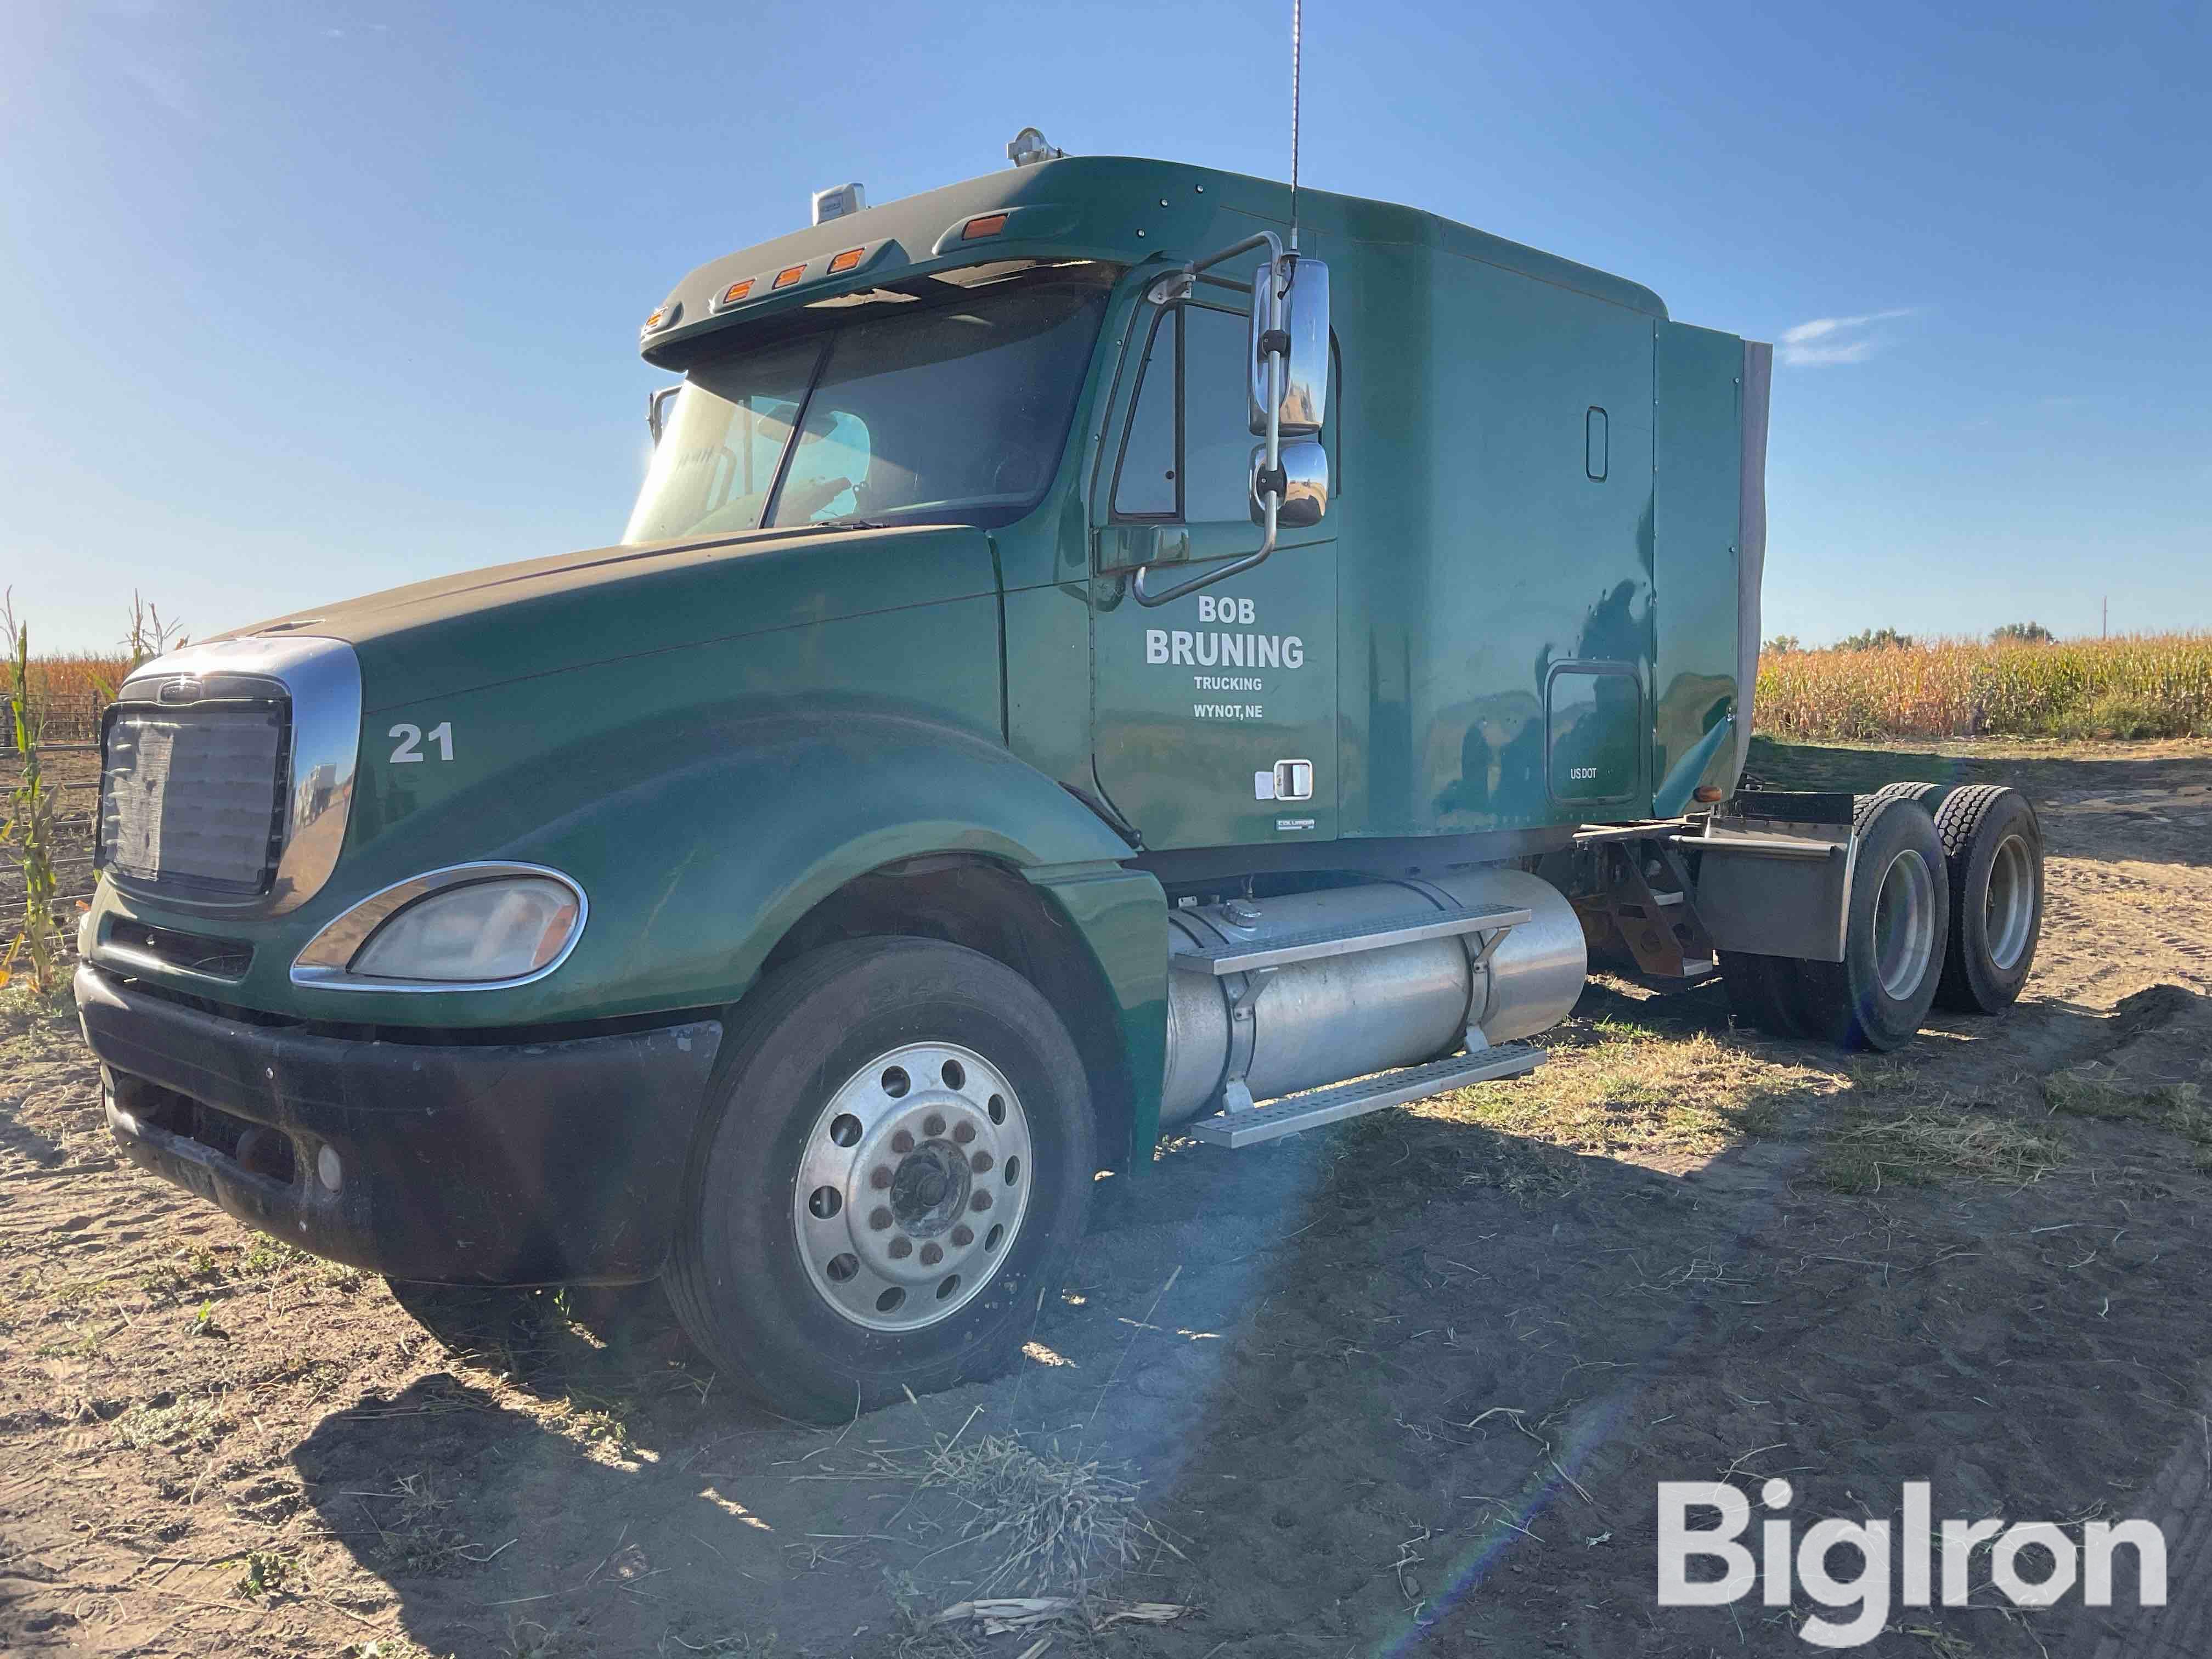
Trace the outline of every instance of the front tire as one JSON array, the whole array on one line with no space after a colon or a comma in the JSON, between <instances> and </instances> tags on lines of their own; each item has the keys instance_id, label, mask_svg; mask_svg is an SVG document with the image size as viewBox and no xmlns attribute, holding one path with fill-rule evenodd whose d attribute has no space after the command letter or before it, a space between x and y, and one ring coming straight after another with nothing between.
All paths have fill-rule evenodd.
<instances>
[{"instance_id":1,"label":"front tire","mask_svg":"<svg viewBox=\"0 0 2212 1659\"><path fill-rule=\"evenodd\" d=\"M1080 1230L1096 1166L1093 1111L1081 1060L1054 1010L1027 981L981 952L933 940L892 937L839 943L799 959L757 989L732 1023L688 1182L668 1281L670 1298L693 1342L742 1391L779 1411L823 1420L996 1374L1025 1340L1042 1296L1055 1287Z\"/></svg>"}]
</instances>

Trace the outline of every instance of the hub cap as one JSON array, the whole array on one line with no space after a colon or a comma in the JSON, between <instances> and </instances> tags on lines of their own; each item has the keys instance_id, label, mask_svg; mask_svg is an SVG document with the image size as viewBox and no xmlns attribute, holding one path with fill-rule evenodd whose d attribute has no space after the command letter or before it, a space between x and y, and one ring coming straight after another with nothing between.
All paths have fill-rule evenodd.
<instances>
[{"instance_id":1,"label":"hub cap","mask_svg":"<svg viewBox=\"0 0 2212 1659\"><path fill-rule=\"evenodd\" d=\"M1934 880L1928 864L1918 851L1908 849L1898 854L1884 873L1875 906L1875 969L1886 994L1894 1000L1907 1000L1918 989L1928 970L1934 946Z\"/></svg>"},{"instance_id":2,"label":"hub cap","mask_svg":"<svg viewBox=\"0 0 2212 1659\"><path fill-rule=\"evenodd\" d=\"M889 1332L922 1328L953 1315L983 1291L1010 1253L1024 1218L1031 1178L1031 1144L1025 1115L1007 1079L982 1056L956 1045L918 1042L889 1051L855 1073L831 1097L809 1130L793 1197L793 1222L799 1253L815 1291L841 1316L868 1329Z\"/></svg>"},{"instance_id":3,"label":"hub cap","mask_svg":"<svg viewBox=\"0 0 2212 1659\"><path fill-rule=\"evenodd\" d=\"M1992 961L1998 969L2008 971L2018 964L2030 941L2034 908L2034 877L2029 851L2022 837L2011 834L2000 843L1990 866L1985 908L1985 936Z\"/></svg>"}]
</instances>

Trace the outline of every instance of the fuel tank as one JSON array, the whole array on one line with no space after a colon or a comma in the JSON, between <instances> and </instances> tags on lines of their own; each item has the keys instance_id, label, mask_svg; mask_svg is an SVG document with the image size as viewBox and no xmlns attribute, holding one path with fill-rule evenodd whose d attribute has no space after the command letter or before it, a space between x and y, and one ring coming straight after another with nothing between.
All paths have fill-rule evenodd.
<instances>
[{"instance_id":1,"label":"fuel tank","mask_svg":"<svg viewBox=\"0 0 2212 1659\"><path fill-rule=\"evenodd\" d=\"M1268 942L1320 932L1353 932L1458 906L1508 906L1528 909L1532 920L1511 929L1482 966L1472 965L1480 943L1475 935L1443 938L1298 963L1279 968L1253 1002L1254 1037L1247 1081L1255 1099L1265 1099L1441 1056L1458 1049L1470 1024L1495 1043L1530 1036L1564 1018L1581 994L1588 967L1583 932L1569 901L1547 882L1519 869L1492 866L1416 882L1388 881L1177 910L1170 915L1170 953ZM1217 1103L1230 1060L1235 976L1171 972L1162 1124L1185 1123Z\"/></svg>"}]
</instances>

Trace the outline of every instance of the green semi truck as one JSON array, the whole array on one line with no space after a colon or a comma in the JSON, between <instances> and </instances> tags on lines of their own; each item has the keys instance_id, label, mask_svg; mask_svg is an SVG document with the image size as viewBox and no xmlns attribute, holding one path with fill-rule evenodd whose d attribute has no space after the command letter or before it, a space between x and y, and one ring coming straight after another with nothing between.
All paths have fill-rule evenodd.
<instances>
[{"instance_id":1,"label":"green semi truck","mask_svg":"<svg viewBox=\"0 0 2212 1659\"><path fill-rule=\"evenodd\" d=\"M1151 160L1063 157L1028 132L1000 173L870 208L854 185L820 195L812 226L694 270L649 314L641 349L681 383L652 397L653 463L618 545L451 576L245 628L136 670L105 720L96 896L82 922L76 991L113 1134L130 1159L304 1249L380 1273L428 1321L471 1288L659 1281L720 1371L783 1411L826 1414L988 1375L1010 1361L1066 1260L1101 1168L1142 1169L1168 1135L1233 1149L1536 1066L1593 966L1674 985L1722 976L1740 1017L1771 1031L1887 1048L1910 1039L1934 1000L1995 1013L2018 996L2041 924L2041 836L2014 791L1901 787L1865 799L1741 788L1756 663L1769 348L1674 320L1650 289L1413 210Z\"/></svg>"}]
</instances>

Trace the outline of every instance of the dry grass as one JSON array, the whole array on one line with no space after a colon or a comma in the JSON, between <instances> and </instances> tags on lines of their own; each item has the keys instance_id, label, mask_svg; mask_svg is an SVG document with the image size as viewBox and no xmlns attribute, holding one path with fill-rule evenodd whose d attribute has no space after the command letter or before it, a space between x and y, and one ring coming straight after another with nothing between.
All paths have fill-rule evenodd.
<instances>
[{"instance_id":1,"label":"dry grass","mask_svg":"<svg viewBox=\"0 0 2212 1659\"><path fill-rule=\"evenodd\" d=\"M1052 1589L1084 1596L1102 1577L1126 1570L1163 1551L1182 1553L1138 1508L1139 1485L1105 1463L1033 1449L1012 1435L998 1433L963 1441L958 1435L933 1449L919 1474L917 1504L934 1498L949 1502L955 1518L950 1523L958 1543L988 1547L992 1560L975 1583L976 1595Z\"/></svg>"},{"instance_id":2,"label":"dry grass","mask_svg":"<svg viewBox=\"0 0 2212 1659\"><path fill-rule=\"evenodd\" d=\"M2131 1120L2194 1128L2206 1122L2199 1086L2193 1083L2166 1083L2130 1089L2109 1068L2089 1066L2052 1076L2044 1081L2045 1097L2053 1111L2108 1120Z\"/></svg>"},{"instance_id":3,"label":"dry grass","mask_svg":"<svg viewBox=\"0 0 2212 1659\"><path fill-rule=\"evenodd\" d=\"M1859 1193L1877 1191L1888 1185L1921 1184L1944 1178L1984 1179L2022 1185L2063 1168L2069 1151L2063 1136L1979 1113L1938 1106L1896 1118L1865 1121L1836 1127L1815 1169L1816 1179L1836 1190Z\"/></svg>"},{"instance_id":4,"label":"dry grass","mask_svg":"<svg viewBox=\"0 0 2212 1659\"><path fill-rule=\"evenodd\" d=\"M1940 641L1900 649L1769 653L1762 656L1754 708L1759 730L1783 738L1861 738L1992 735L2142 738L2212 734L2212 633L2189 633L2031 644Z\"/></svg>"},{"instance_id":5,"label":"dry grass","mask_svg":"<svg viewBox=\"0 0 2212 1659\"><path fill-rule=\"evenodd\" d=\"M2199 1169L2212 1169L2212 1111L2204 1102L2201 1085L2194 1082L2129 1082L2111 1067L2093 1063L2045 1079L2043 1087L2045 1101L2053 1113L2111 1121L2136 1121L2176 1133L2189 1144L2192 1163Z\"/></svg>"},{"instance_id":6,"label":"dry grass","mask_svg":"<svg viewBox=\"0 0 2212 1659\"><path fill-rule=\"evenodd\" d=\"M1630 1162L1661 1163L1713 1154L1747 1138L1770 1133L1780 1113L1791 1101L1833 1092L1845 1085L1832 1070L1784 1060L1745 1042L1703 1032L1686 1035L1608 1021L1573 1024L1547 1035L1548 1063L1524 1077L1451 1091L1408 1109L1417 1115L1476 1122L1505 1134Z\"/></svg>"}]
</instances>

